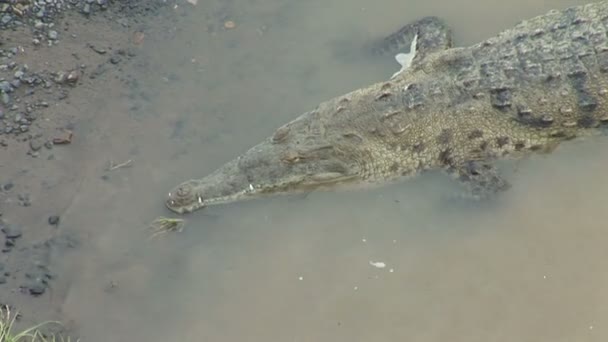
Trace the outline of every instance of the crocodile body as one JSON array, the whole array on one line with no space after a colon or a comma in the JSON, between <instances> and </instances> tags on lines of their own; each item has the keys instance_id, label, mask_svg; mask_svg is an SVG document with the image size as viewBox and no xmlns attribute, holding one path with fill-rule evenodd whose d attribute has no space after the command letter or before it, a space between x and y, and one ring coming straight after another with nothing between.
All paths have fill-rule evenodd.
<instances>
[{"instance_id":1,"label":"crocodile body","mask_svg":"<svg viewBox=\"0 0 608 342\"><path fill-rule=\"evenodd\" d=\"M273 135L204 178L183 182L171 191L165 201L168 208L178 213L189 212L210 205L282 193L292 193L350 185L383 184L434 169L444 169L468 185L476 196L507 189L508 185L495 171L492 162L498 158L517 158L533 153L550 151L563 141L601 132L608 124L608 2L600 2L548 13L520 23L492 38L469 47L453 48L448 30L436 25L437 21L424 19L407 27L385 41L391 44L409 44L414 36L419 38L411 66L392 78L327 101L276 130Z\"/></svg>"}]
</instances>

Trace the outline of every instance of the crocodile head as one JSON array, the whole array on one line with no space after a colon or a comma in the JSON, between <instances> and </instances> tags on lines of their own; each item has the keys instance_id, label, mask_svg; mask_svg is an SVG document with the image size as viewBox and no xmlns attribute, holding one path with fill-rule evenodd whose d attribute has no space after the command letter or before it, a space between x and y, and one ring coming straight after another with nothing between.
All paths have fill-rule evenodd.
<instances>
[{"instance_id":1,"label":"crocodile head","mask_svg":"<svg viewBox=\"0 0 608 342\"><path fill-rule=\"evenodd\" d=\"M194 211L210 205L227 203L277 194L305 192L325 187L331 187L354 180L358 177L357 166L348 164L336 153L335 148L329 145L309 145L305 148L301 145L294 149L289 145L276 144L270 139L252 148L243 155L227 163L211 174L199 180L190 180L182 183L170 191L165 201L167 207L174 212L182 214Z\"/></svg>"}]
</instances>

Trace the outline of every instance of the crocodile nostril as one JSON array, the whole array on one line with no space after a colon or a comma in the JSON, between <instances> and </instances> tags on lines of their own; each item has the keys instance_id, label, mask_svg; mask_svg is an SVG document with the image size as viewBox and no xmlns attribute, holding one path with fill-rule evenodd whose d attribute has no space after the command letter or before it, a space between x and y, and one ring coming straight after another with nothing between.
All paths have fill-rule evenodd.
<instances>
[{"instance_id":1,"label":"crocodile nostril","mask_svg":"<svg viewBox=\"0 0 608 342\"><path fill-rule=\"evenodd\" d=\"M189 195L190 193L190 188L185 186L184 186L177 188L177 195L180 197L184 197Z\"/></svg>"}]
</instances>

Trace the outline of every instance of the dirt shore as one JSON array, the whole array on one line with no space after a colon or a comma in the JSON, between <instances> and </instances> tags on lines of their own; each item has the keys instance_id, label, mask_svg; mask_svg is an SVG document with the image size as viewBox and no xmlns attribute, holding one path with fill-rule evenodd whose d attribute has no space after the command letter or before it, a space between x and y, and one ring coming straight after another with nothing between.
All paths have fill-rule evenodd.
<instances>
[{"instance_id":1,"label":"dirt shore","mask_svg":"<svg viewBox=\"0 0 608 342\"><path fill-rule=\"evenodd\" d=\"M95 126L92 96L109 89L120 89L127 93L137 82L137 75L131 75L129 66L145 62L138 54L138 50L145 44L146 34L153 20L155 30L160 30L185 12L176 10L178 5L189 6L186 0L177 2L142 0L125 1L99 0L55 0L43 2L24 0L0 0L0 230L0 303L16 308L23 315L20 324L26 325L47 320L62 320L60 308L68 282L61 279L55 267L70 250L78 246L82 238L81 232L70 231L62 226L62 215L69 207L80 185L82 170L87 167L79 156L79 143L86 139L79 128L84 121ZM68 325L72 334L77 334L76 330Z\"/></svg>"}]
</instances>

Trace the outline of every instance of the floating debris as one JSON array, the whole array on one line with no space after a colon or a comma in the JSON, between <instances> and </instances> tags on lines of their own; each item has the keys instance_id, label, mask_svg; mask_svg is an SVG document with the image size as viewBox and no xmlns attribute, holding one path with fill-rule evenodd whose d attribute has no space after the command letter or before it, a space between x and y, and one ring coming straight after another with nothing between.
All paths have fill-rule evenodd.
<instances>
[{"instance_id":1,"label":"floating debris","mask_svg":"<svg viewBox=\"0 0 608 342\"><path fill-rule=\"evenodd\" d=\"M224 28L227 29L232 29L236 28L236 23L233 21L229 20L229 21L224 22Z\"/></svg>"},{"instance_id":2,"label":"floating debris","mask_svg":"<svg viewBox=\"0 0 608 342\"><path fill-rule=\"evenodd\" d=\"M122 163L116 164L115 165L113 161L110 161L108 168L108 171L112 171L121 168L130 167L132 164L132 160L130 159Z\"/></svg>"},{"instance_id":3,"label":"floating debris","mask_svg":"<svg viewBox=\"0 0 608 342\"><path fill-rule=\"evenodd\" d=\"M385 268L386 266L387 265L383 262L376 262L370 261L369 264L374 267L379 268Z\"/></svg>"},{"instance_id":4,"label":"floating debris","mask_svg":"<svg viewBox=\"0 0 608 342\"><path fill-rule=\"evenodd\" d=\"M169 218L161 216L154 220L149 227L152 232L151 238L170 232L181 232L183 229L185 223L185 219L173 218Z\"/></svg>"}]
</instances>

